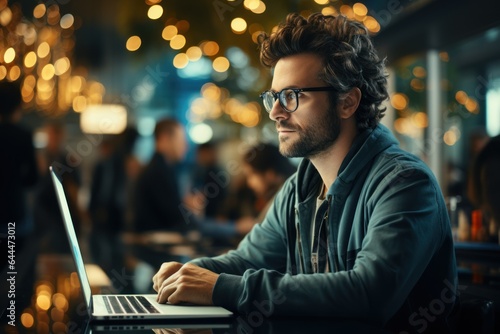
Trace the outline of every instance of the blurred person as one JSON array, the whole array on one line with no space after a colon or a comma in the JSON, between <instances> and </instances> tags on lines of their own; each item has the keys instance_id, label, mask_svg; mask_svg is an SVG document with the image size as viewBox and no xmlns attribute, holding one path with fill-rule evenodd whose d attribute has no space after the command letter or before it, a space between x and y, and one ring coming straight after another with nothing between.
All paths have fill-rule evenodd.
<instances>
[{"instance_id":1,"label":"blurred person","mask_svg":"<svg viewBox=\"0 0 500 334\"><path fill-rule=\"evenodd\" d=\"M122 234L130 223L131 189L141 168L139 160L134 157L132 153L138 134L134 128L128 127L122 133L116 136L105 139L100 145L101 153L101 158L96 164L92 172L92 176L89 205L88 210L91 220L90 247L92 258L108 273L114 269L119 273L124 264L124 250L121 242Z\"/></svg>"},{"instance_id":2,"label":"blurred person","mask_svg":"<svg viewBox=\"0 0 500 334\"><path fill-rule=\"evenodd\" d=\"M1 81L0 86L0 200L0 233L3 237L8 235L9 227L15 240L9 239L15 243L17 252L21 251L25 239L32 231L31 210L27 202L28 191L35 185L38 179L38 174L32 137L32 132L17 124L20 119L21 93L19 85L13 82ZM8 243L1 241L2 245ZM2 255L5 260L6 255Z\"/></svg>"},{"instance_id":3,"label":"blurred person","mask_svg":"<svg viewBox=\"0 0 500 334\"><path fill-rule=\"evenodd\" d=\"M138 177L134 194L134 221L133 228L134 232L161 231L170 231L185 232L188 228L189 221L185 221L187 216L183 211L184 206L179 181L179 176L175 166L185 158L188 147L185 130L181 123L174 119L164 119L157 122L154 133L155 145L155 151L150 161L141 172Z\"/></svg>"},{"instance_id":4,"label":"blurred person","mask_svg":"<svg viewBox=\"0 0 500 334\"><path fill-rule=\"evenodd\" d=\"M248 186L252 191L255 199L255 207L252 214L241 215L237 218L233 220L212 220L202 219L198 224L201 233L208 236L218 239L236 238L236 240L245 235L252 229L255 224L261 222L264 218L275 195L289 176L295 172L296 168L290 161L290 160L279 153L279 149L275 145L267 143L260 143L254 145L247 149L242 158L242 174Z\"/></svg>"},{"instance_id":5,"label":"blurred person","mask_svg":"<svg viewBox=\"0 0 500 334\"><path fill-rule=\"evenodd\" d=\"M54 168L61 178L68 199L68 203L77 232L81 226L81 218L83 214L78 204L78 193L81 185L80 170L78 160L69 153L67 145L67 136L66 127L62 120L56 119L51 119L45 123L42 130L46 137L46 146L38 152L37 156L39 171L41 178L35 189L34 204L34 215L35 229L36 233L39 237L41 253L69 253L69 247L67 243L60 241L66 239L66 234L62 220L56 194L49 171L49 166L54 166Z\"/></svg>"},{"instance_id":6,"label":"blurred person","mask_svg":"<svg viewBox=\"0 0 500 334\"><path fill-rule=\"evenodd\" d=\"M401 149L397 141L387 128L379 123L384 111L382 102L388 98L385 64L378 56L366 28L360 23L342 16L327 16L317 13L306 18L291 13L271 36L263 35L259 38L261 62L274 70L271 89L261 94L264 105L278 132L280 153L288 157L304 157L294 175L287 180L276 196L264 220L249 232L236 249L218 257L197 259L185 264L165 262L153 278L153 288L158 292L157 301L176 304L182 302L221 306L238 313L251 315L265 307L266 316L315 316L349 318L380 325L392 330L418 332L426 330L446 332L452 324L450 320L458 305L456 261L449 219L443 196L434 175L422 160ZM436 301L440 301L438 311L434 307Z\"/></svg>"},{"instance_id":7,"label":"blurred person","mask_svg":"<svg viewBox=\"0 0 500 334\"><path fill-rule=\"evenodd\" d=\"M228 187L228 193L222 207L220 217L221 217L227 220L235 220L243 216L256 216L258 213L258 208L256 195L249 186L244 173L240 173L232 175Z\"/></svg>"},{"instance_id":8,"label":"blurred person","mask_svg":"<svg viewBox=\"0 0 500 334\"><path fill-rule=\"evenodd\" d=\"M475 208L480 210L483 220L486 224L481 231L483 235L482 240L498 243L499 239L500 213L500 173L498 172L500 169L500 135L490 139L478 152L473 164L471 176L471 183L470 196Z\"/></svg>"},{"instance_id":9,"label":"blurred person","mask_svg":"<svg viewBox=\"0 0 500 334\"><path fill-rule=\"evenodd\" d=\"M214 142L207 142L197 146L196 151L196 159L194 168L191 177L192 186L191 187L193 192L203 194L203 208L200 213L204 218L215 218L220 215L223 204L227 194L227 179L220 180L220 176L223 171L218 164L218 145Z\"/></svg>"},{"instance_id":10,"label":"blurred person","mask_svg":"<svg viewBox=\"0 0 500 334\"><path fill-rule=\"evenodd\" d=\"M246 177L247 183L249 187L254 193L257 199L256 203L258 216L238 219L236 225L238 231L240 235L245 235L250 231L254 224L263 220L273 200L275 195L287 179L296 171L296 167L291 163L289 159L280 154L278 147L267 143L260 143L250 148L243 156L243 172Z\"/></svg>"}]
</instances>

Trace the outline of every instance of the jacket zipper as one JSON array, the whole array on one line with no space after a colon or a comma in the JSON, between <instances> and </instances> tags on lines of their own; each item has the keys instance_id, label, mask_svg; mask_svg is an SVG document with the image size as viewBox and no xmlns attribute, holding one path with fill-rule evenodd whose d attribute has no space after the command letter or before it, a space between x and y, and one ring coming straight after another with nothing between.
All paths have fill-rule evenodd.
<instances>
[{"instance_id":1,"label":"jacket zipper","mask_svg":"<svg viewBox=\"0 0 500 334\"><path fill-rule=\"evenodd\" d=\"M336 246L334 247L332 247L332 251L333 251L332 257L334 261L334 272L338 272L339 270L339 265L337 255L337 251ZM328 218L329 214L330 207L331 205L332 195L329 195L327 198L328 204L328 208L326 213ZM336 243L334 244L336 245Z\"/></svg>"},{"instance_id":2,"label":"jacket zipper","mask_svg":"<svg viewBox=\"0 0 500 334\"><path fill-rule=\"evenodd\" d=\"M299 221L298 209L296 208L295 207L296 221L296 230L298 246L299 259L300 271L301 273L305 273L304 268L304 261L302 253L302 247L300 230Z\"/></svg>"},{"instance_id":3,"label":"jacket zipper","mask_svg":"<svg viewBox=\"0 0 500 334\"><path fill-rule=\"evenodd\" d=\"M319 269L318 264L318 254L316 253L312 253L311 256L311 261L314 273L318 273Z\"/></svg>"}]
</instances>

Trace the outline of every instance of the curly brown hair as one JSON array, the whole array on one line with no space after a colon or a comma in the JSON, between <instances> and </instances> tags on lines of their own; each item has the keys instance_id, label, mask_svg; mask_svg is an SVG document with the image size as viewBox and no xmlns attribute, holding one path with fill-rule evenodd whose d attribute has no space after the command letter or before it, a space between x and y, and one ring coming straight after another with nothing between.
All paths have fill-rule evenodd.
<instances>
[{"instance_id":1,"label":"curly brown hair","mask_svg":"<svg viewBox=\"0 0 500 334\"><path fill-rule=\"evenodd\" d=\"M388 98L387 87L387 76L385 68L385 59L380 59L377 54L367 30L361 23L348 19L342 15L336 16L326 16L316 12L306 19L298 14L289 14L284 22L279 25L277 31L269 35L265 34L259 35L260 59L263 65L269 67L274 67L281 58L302 53L315 53L323 59L324 66L319 78L329 85L335 88L336 92L331 95L331 103L337 103L338 99L353 88L357 87L361 90L362 96L359 107L355 114L358 128L362 130L369 128L375 128L384 114L385 108L380 104Z\"/></svg>"}]
</instances>

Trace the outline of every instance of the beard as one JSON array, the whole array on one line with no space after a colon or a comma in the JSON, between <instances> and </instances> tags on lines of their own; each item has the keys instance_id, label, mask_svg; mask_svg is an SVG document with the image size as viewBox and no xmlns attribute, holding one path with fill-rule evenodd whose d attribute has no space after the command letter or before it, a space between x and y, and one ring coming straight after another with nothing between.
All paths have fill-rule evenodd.
<instances>
[{"instance_id":1,"label":"beard","mask_svg":"<svg viewBox=\"0 0 500 334\"><path fill-rule=\"evenodd\" d=\"M291 124L285 120L279 122L280 127L296 131L296 133L300 136L298 140L294 141L289 138L280 139L279 150L282 155L289 158L298 157L311 158L323 152L334 144L340 134L341 126L341 120L336 109L331 107L326 113L325 117L316 117L313 122L302 128L295 125Z\"/></svg>"}]
</instances>

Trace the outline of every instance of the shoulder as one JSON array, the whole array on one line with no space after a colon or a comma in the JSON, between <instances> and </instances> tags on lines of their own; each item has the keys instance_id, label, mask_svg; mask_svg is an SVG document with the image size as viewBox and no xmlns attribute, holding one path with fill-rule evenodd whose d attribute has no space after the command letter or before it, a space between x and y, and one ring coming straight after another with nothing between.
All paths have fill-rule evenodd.
<instances>
[{"instance_id":1,"label":"shoulder","mask_svg":"<svg viewBox=\"0 0 500 334\"><path fill-rule=\"evenodd\" d=\"M378 191L385 191L389 188L396 189L404 187L412 183L416 190L426 188L435 192L440 192L439 186L432 171L421 159L416 156L397 147L391 147L380 154L374 161L366 182L377 188Z\"/></svg>"}]
</instances>

